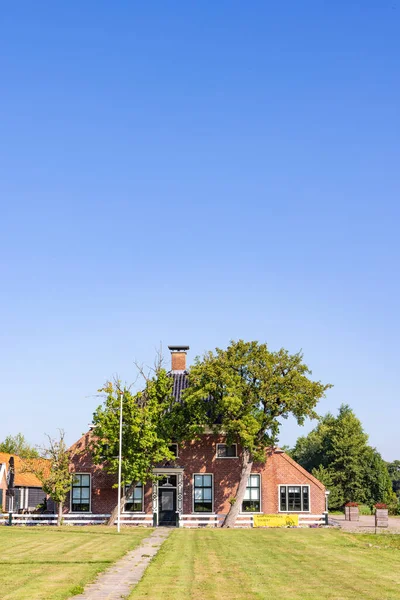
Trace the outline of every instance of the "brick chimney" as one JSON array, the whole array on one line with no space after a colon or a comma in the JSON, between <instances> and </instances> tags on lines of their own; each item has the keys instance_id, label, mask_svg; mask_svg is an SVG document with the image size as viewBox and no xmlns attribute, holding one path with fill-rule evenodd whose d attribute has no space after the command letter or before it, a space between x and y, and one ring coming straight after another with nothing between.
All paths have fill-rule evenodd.
<instances>
[{"instance_id":1,"label":"brick chimney","mask_svg":"<svg viewBox=\"0 0 400 600\"><path fill-rule=\"evenodd\" d=\"M172 372L182 372L186 370L186 359L187 351L189 350L189 346L167 346L171 352L171 368Z\"/></svg>"}]
</instances>

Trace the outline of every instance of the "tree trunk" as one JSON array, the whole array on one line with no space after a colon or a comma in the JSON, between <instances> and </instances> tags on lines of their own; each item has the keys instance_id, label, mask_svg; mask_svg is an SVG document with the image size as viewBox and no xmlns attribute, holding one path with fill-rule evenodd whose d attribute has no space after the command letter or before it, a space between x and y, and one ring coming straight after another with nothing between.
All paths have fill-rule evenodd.
<instances>
[{"instance_id":1,"label":"tree trunk","mask_svg":"<svg viewBox=\"0 0 400 600\"><path fill-rule=\"evenodd\" d=\"M60 527L62 523L63 507L63 503L59 501L58 506L57 522L57 526Z\"/></svg>"},{"instance_id":2,"label":"tree trunk","mask_svg":"<svg viewBox=\"0 0 400 600\"><path fill-rule=\"evenodd\" d=\"M122 494L121 499L121 512L123 511L125 503L126 503L126 498L130 496L138 482L133 482L126 492ZM118 502L117 504L112 511L110 516L107 522L107 526L111 526L114 525L116 518L117 520L118 514Z\"/></svg>"},{"instance_id":3,"label":"tree trunk","mask_svg":"<svg viewBox=\"0 0 400 600\"><path fill-rule=\"evenodd\" d=\"M244 449L242 453L242 461L240 479L238 489L235 498L235 502L231 506L222 526L228 528L234 527L237 517L241 510L242 503L245 495L248 479L251 473L253 461L252 461L248 450Z\"/></svg>"}]
</instances>

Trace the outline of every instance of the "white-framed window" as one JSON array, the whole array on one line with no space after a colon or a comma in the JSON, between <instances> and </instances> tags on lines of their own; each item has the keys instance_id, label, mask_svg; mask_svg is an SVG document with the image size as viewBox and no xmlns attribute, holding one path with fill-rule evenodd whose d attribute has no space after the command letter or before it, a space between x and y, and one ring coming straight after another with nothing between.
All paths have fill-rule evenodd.
<instances>
[{"instance_id":1,"label":"white-framed window","mask_svg":"<svg viewBox=\"0 0 400 600\"><path fill-rule=\"evenodd\" d=\"M237 444L233 444L229 445L224 443L217 443L216 448L216 457L219 458L236 458L237 456Z\"/></svg>"},{"instance_id":2,"label":"white-framed window","mask_svg":"<svg viewBox=\"0 0 400 600\"><path fill-rule=\"evenodd\" d=\"M73 479L72 483L71 496L71 512L90 512L91 484L91 475L86 473L75 473Z\"/></svg>"},{"instance_id":3,"label":"white-framed window","mask_svg":"<svg viewBox=\"0 0 400 600\"><path fill-rule=\"evenodd\" d=\"M135 487L130 496L126 497L124 509L127 512L143 512L143 493L144 491L142 483L138 483ZM126 493L130 486L125 486L125 491Z\"/></svg>"},{"instance_id":4,"label":"white-framed window","mask_svg":"<svg viewBox=\"0 0 400 600\"><path fill-rule=\"evenodd\" d=\"M213 512L213 474L194 474L193 483L193 512Z\"/></svg>"},{"instance_id":5,"label":"white-framed window","mask_svg":"<svg viewBox=\"0 0 400 600\"><path fill-rule=\"evenodd\" d=\"M169 450L173 453L175 458L179 457L178 456L178 445L177 443L173 443L169 445Z\"/></svg>"},{"instance_id":6,"label":"white-framed window","mask_svg":"<svg viewBox=\"0 0 400 600\"><path fill-rule=\"evenodd\" d=\"M248 479L245 495L242 504L242 512L261 512L261 478L260 474L251 474Z\"/></svg>"},{"instance_id":7,"label":"white-framed window","mask_svg":"<svg viewBox=\"0 0 400 600\"><path fill-rule=\"evenodd\" d=\"M287 484L285 485L279 485L279 512L310 512L310 485Z\"/></svg>"}]
</instances>

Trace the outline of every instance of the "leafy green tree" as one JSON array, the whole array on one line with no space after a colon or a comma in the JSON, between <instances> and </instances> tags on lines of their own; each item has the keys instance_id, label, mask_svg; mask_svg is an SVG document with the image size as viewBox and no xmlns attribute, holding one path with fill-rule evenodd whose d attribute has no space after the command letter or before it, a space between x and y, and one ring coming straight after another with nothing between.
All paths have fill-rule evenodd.
<instances>
[{"instance_id":1,"label":"leafy green tree","mask_svg":"<svg viewBox=\"0 0 400 600\"><path fill-rule=\"evenodd\" d=\"M388 471L391 481L393 493L392 501L389 507L390 512L393 514L400 514L400 460L395 460L390 463L386 463Z\"/></svg>"},{"instance_id":2,"label":"leafy green tree","mask_svg":"<svg viewBox=\"0 0 400 600\"><path fill-rule=\"evenodd\" d=\"M372 505L376 502L390 502L391 498L389 477L386 466L381 456L375 449L368 445L368 436L364 431L360 421L348 405L341 405L337 418L329 413L320 419L319 424L307 436L303 436L298 439L291 455L296 461L322 481L330 491L329 504L331 508L336 509L341 508L346 501L364 502Z\"/></svg>"},{"instance_id":3,"label":"leafy green tree","mask_svg":"<svg viewBox=\"0 0 400 600\"><path fill-rule=\"evenodd\" d=\"M37 449L29 444L22 433L17 433L15 436L9 435L6 437L4 441L0 443L0 452L3 452L11 454L16 455L22 458L38 458L40 455Z\"/></svg>"},{"instance_id":4,"label":"leafy green tree","mask_svg":"<svg viewBox=\"0 0 400 600\"><path fill-rule=\"evenodd\" d=\"M217 348L214 352L207 352L202 359L197 358L194 365L189 369L189 387L183 394L185 409L187 413L187 422L203 428L207 426L213 427L215 432L222 431L226 434L228 443L238 443L241 448L241 472L235 497L224 523L225 528L234 526L242 503L253 462L266 461L266 448L274 445L277 439L281 419L293 415L299 424L303 423L306 417L316 418L314 409L318 401L330 386L309 379L310 370L303 362L302 353L292 354L283 349L272 353L264 343L239 341L231 342L226 350Z\"/></svg>"},{"instance_id":5,"label":"leafy green tree","mask_svg":"<svg viewBox=\"0 0 400 600\"><path fill-rule=\"evenodd\" d=\"M72 475L69 470L70 459L70 455L64 439L65 435L61 429L59 439L54 439L48 436L48 445L42 448L42 456L47 460L42 460L34 458L28 458L24 459L24 470L34 473L41 483L43 490L58 506L57 524L59 527L62 523L62 514L63 508L67 495L71 488L72 480Z\"/></svg>"},{"instance_id":6,"label":"leafy green tree","mask_svg":"<svg viewBox=\"0 0 400 600\"><path fill-rule=\"evenodd\" d=\"M341 507L345 503L345 499L343 494L343 490L339 486L335 484L335 480L334 473L328 467L324 467L322 464L312 469L312 475L318 479L325 487L329 491L328 504L328 508L334 508Z\"/></svg>"},{"instance_id":7,"label":"leafy green tree","mask_svg":"<svg viewBox=\"0 0 400 600\"><path fill-rule=\"evenodd\" d=\"M376 502L382 502L391 505L397 499L393 497L392 482L385 462L377 450L369 446L366 453L364 465L364 490L365 498L364 502L372 508Z\"/></svg>"},{"instance_id":8,"label":"leafy green tree","mask_svg":"<svg viewBox=\"0 0 400 600\"><path fill-rule=\"evenodd\" d=\"M93 416L93 425L91 449L94 463L103 464L107 473L118 474L120 405L120 399L122 394L122 414L123 422L122 445L122 477L123 491L128 486L127 492L122 495L121 507L124 507L126 497L130 495L138 482L143 484L151 477L154 465L166 459L173 460L174 456L169 448L171 441L175 441L174 427L172 422L175 400L172 394L172 379L163 368L157 367L152 376L145 377L145 389L134 394L126 387L120 387L119 382L109 382L100 390L105 396L103 405L98 407ZM113 524L118 514L118 504L111 513L108 525Z\"/></svg>"},{"instance_id":9,"label":"leafy green tree","mask_svg":"<svg viewBox=\"0 0 400 600\"><path fill-rule=\"evenodd\" d=\"M339 410L339 414L330 433L329 449L327 454L328 464L331 472L335 474L335 484L339 486L342 491L345 500L363 502L365 498L365 473L364 466L366 459L368 436L364 433L361 423L349 406L343 404Z\"/></svg>"},{"instance_id":10,"label":"leafy green tree","mask_svg":"<svg viewBox=\"0 0 400 600\"><path fill-rule=\"evenodd\" d=\"M395 460L392 462L387 464L388 471L392 482L392 488L400 500L400 460Z\"/></svg>"}]
</instances>

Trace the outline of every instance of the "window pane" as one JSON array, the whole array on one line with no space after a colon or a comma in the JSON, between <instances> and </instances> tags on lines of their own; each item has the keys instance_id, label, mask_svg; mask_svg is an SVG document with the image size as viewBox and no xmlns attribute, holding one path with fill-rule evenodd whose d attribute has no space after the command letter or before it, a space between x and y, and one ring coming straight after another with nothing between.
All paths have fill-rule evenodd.
<instances>
[{"instance_id":1,"label":"window pane","mask_svg":"<svg viewBox=\"0 0 400 600\"><path fill-rule=\"evenodd\" d=\"M203 486L206 487L211 487L212 485L212 479L211 475L204 475L203 478Z\"/></svg>"},{"instance_id":2,"label":"window pane","mask_svg":"<svg viewBox=\"0 0 400 600\"><path fill-rule=\"evenodd\" d=\"M280 509L281 511L285 511L287 510L286 493L286 486L281 486L280 489Z\"/></svg>"},{"instance_id":3,"label":"window pane","mask_svg":"<svg viewBox=\"0 0 400 600\"><path fill-rule=\"evenodd\" d=\"M81 504L89 504L89 498L82 498L81 500Z\"/></svg>"},{"instance_id":4,"label":"window pane","mask_svg":"<svg viewBox=\"0 0 400 600\"><path fill-rule=\"evenodd\" d=\"M229 457L236 457L236 445L230 445L232 446L227 446L226 451L226 455Z\"/></svg>"},{"instance_id":5,"label":"window pane","mask_svg":"<svg viewBox=\"0 0 400 600\"><path fill-rule=\"evenodd\" d=\"M253 501L245 500L243 503L242 508L242 512L260 512L260 502L258 501Z\"/></svg>"},{"instance_id":6,"label":"window pane","mask_svg":"<svg viewBox=\"0 0 400 600\"><path fill-rule=\"evenodd\" d=\"M196 487L198 486L202 486L203 478L201 475L195 475L194 482Z\"/></svg>"},{"instance_id":7,"label":"window pane","mask_svg":"<svg viewBox=\"0 0 400 600\"><path fill-rule=\"evenodd\" d=\"M252 488L250 491L250 498L253 500L259 500L259 489L257 488Z\"/></svg>"},{"instance_id":8,"label":"window pane","mask_svg":"<svg viewBox=\"0 0 400 600\"><path fill-rule=\"evenodd\" d=\"M135 500L141 500L142 498L142 488L135 487L133 496Z\"/></svg>"},{"instance_id":9,"label":"window pane","mask_svg":"<svg viewBox=\"0 0 400 600\"><path fill-rule=\"evenodd\" d=\"M209 502L195 502L194 507L194 511L197 512L212 512L212 504Z\"/></svg>"},{"instance_id":10,"label":"window pane","mask_svg":"<svg viewBox=\"0 0 400 600\"><path fill-rule=\"evenodd\" d=\"M177 444L171 444L169 447L169 449L173 454L176 458L178 455L178 448Z\"/></svg>"},{"instance_id":11,"label":"window pane","mask_svg":"<svg viewBox=\"0 0 400 600\"><path fill-rule=\"evenodd\" d=\"M72 498L78 500L80 499L81 494L81 490L80 488L76 488L74 487L72 491Z\"/></svg>"},{"instance_id":12,"label":"window pane","mask_svg":"<svg viewBox=\"0 0 400 600\"><path fill-rule=\"evenodd\" d=\"M303 509L304 511L308 511L309 509L309 492L308 487L303 487Z\"/></svg>"},{"instance_id":13,"label":"window pane","mask_svg":"<svg viewBox=\"0 0 400 600\"><path fill-rule=\"evenodd\" d=\"M227 448L225 444L218 444L217 447L217 456L220 457L226 457L226 454Z\"/></svg>"},{"instance_id":14,"label":"window pane","mask_svg":"<svg viewBox=\"0 0 400 600\"><path fill-rule=\"evenodd\" d=\"M301 488L297 486L295 488L294 486L288 488L288 510L291 511L301 511Z\"/></svg>"},{"instance_id":15,"label":"window pane","mask_svg":"<svg viewBox=\"0 0 400 600\"><path fill-rule=\"evenodd\" d=\"M260 475L250 475L248 479L248 483L246 489L243 503L242 504L242 512L246 512L250 511L255 512L260 512Z\"/></svg>"},{"instance_id":16,"label":"window pane","mask_svg":"<svg viewBox=\"0 0 400 600\"><path fill-rule=\"evenodd\" d=\"M202 494L203 490L200 488L195 488L195 490L194 494L195 500L202 500Z\"/></svg>"},{"instance_id":17,"label":"window pane","mask_svg":"<svg viewBox=\"0 0 400 600\"><path fill-rule=\"evenodd\" d=\"M138 483L135 487L130 497L126 497L125 511L132 511L141 512L143 509L142 499L143 495L143 488L142 483ZM126 490L130 487L126 486Z\"/></svg>"},{"instance_id":18,"label":"window pane","mask_svg":"<svg viewBox=\"0 0 400 600\"><path fill-rule=\"evenodd\" d=\"M204 488L203 491L203 499L206 500L210 500L211 502L212 497L212 493L211 488Z\"/></svg>"},{"instance_id":19,"label":"window pane","mask_svg":"<svg viewBox=\"0 0 400 600\"><path fill-rule=\"evenodd\" d=\"M90 476L88 475L81 475L81 485L84 486L89 486L90 484Z\"/></svg>"},{"instance_id":20,"label":"window pane","mask_svg":"<svg viewBox=\"0 0 400 600\"><path fill-rule=\"evenodd\" d=\"M82 493L81 496L82 500L84 499L88 499L90 495L90 489L86 487L81 489Z\"/></svg>"}]
</instances>

